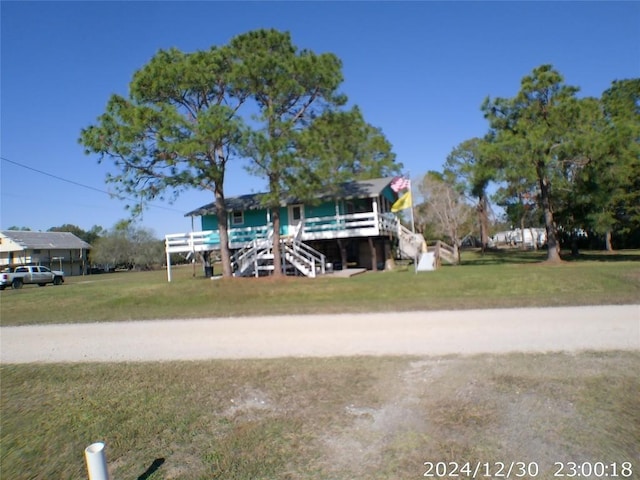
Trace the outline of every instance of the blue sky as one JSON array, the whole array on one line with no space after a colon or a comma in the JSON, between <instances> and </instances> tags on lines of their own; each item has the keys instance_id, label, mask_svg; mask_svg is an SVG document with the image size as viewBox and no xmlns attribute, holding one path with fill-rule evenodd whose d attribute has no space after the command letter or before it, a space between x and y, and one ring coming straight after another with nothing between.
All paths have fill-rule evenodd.
<instances>
[{"instance_id":1,"label":"blue sky","mask_svg":"<svg viewBox=\"0 0 640 480\"><path fill-rule=\"evenodd\" d=\"M62 178L69 183L2 160L0 167L0 229L21 225L40 231L69 222L87 230L96 224L108 229L128 215L123 202L100 192L113 189L103 181L111 166L85 154L77 141L81 129L95 122L113 93L126 94L132 75L160 49L174 47L187 52L227 43L234 36L260 27L290 31L295 45L318 52L332 52L342 60L345 80L340 90L348 96L350 105L358 104L368 122L381 128L392 144L397 157L414 179L429 170L439 170L451 150L464 140L486 133L487 127L479 108L485 96L512 96L518 91L521 78L543 63L552 63L564 76L567 83L581 88L581 96L600 96L613 80L640 76L640 2L126 2L0 2L1 27L1 157ZM212 201L210 192L194 191L183 194L174 204L156 203L145 211L141 223L159 235L188 231L192 225L183 213ZM239 162L230 166L225 186L227 196L265 190L265 181L247 174Z\"/></svg>"}]
</instances>

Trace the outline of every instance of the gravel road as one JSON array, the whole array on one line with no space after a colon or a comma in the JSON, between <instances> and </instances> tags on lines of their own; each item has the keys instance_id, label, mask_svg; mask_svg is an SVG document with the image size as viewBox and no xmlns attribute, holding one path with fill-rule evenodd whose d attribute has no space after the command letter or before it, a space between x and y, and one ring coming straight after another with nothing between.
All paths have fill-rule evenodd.
<instances>
[{"instance_id":1,"label":"gravel road","mask_svg":"<svg viewBox=\"0 0 640 480\"><path fill-rule=\"evenodd\" d=\"M407 312L328 315L252 317L30 326L0 328L0 360L3 364L39 362L107 362L295 357L315 357L369 355L428 355L599 350L640 350L640 305L622 306L606 306Z\"/></svg>"}]
</instances>

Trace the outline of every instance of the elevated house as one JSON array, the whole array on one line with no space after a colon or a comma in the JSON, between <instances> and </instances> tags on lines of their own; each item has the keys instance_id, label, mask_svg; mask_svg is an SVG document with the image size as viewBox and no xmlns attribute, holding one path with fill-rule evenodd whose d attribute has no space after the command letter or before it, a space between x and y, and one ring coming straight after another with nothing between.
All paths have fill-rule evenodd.
<instances>
[{"instance_id":1,"label":"elevated house","mask_svg":"<svg viewBox=\"0 0 640 480\"><path fill-rule=\"evenodd\" d=\"M319 195L312 201L303 202L294 198L284 198L280 204L282 267L283 272L314 277L329 270L356 267L371 269L383 269L387 260L396 257L415 258L424 248L424 239L402 226L396 214L391 212L391 206L399 197L391 187L392 177L344 183L329 194ZM227 223L234 275L241 276L267 274L275 268L273 264L273 227L270 216L270 210L261 203L262 194L249 194L225 199ZM195 254L199 252L214 252L220 249L220 235L215 203L211 203L186 214L192 217L200 217L201 231L166 235L165 241L170 282L170 254L178 252Z\"/></svg>"},{"instance_id":2,"label":"elevated house","mask_svg":"<svg viewBox=\"0 0 640 480\"><path fill-rule=\"evenodd\" d=\"M87 274L87 255L92 246L69 232L42 232L11 230L2 230L0 234L0 269L24 265L39 265L46 266L53 270L63 270L66 276Z\"/></svg>"}]
</instances>

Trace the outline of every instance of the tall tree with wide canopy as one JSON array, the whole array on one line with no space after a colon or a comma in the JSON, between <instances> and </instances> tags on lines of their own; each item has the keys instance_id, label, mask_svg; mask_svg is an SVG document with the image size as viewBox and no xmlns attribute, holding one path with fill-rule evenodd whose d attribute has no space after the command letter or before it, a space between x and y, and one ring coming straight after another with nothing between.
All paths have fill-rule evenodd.
<instances>
[{"instance_id":1,"label":"tall tree with wide canopy","mask_svg":"<svg viewBox=\"0 0 640 480\"><path fill-rule=\"evenodd\" d=\"M396 157L389 142L380 129L366 123L359 107L354 107L347 111L339 111L329 110L313 120L307 128L301 131L296 143L297 152L302 160L301 164L308 168L308 175L304 175L304 183L312 196L319 191L329 194L334 189L339 188L341 183L354 180L363 180L400 174L403 165L395 161Z\"/></svg>"},{"instance_id":2,"label":"tall tree with wide canopy","mask_svg":"<svg viewBox=\"0 0 640 480\"><path fill-rule=\"evenodd\" d=\"M537 178L534 171L524 171L518 163L504 161L502 147L495 146L495 132L490 132L486 137L482 147L484 154L490 158L495 170L496 176L499 186L493 197L495 203L504 209L505 217L512 229L515 224L519 226L522 237L522 248L526 248L524 237L527 223L531 226L537 226L535 219L541 220L539 202L539 191ZM520 153L513 144L509 149L509 153L513 156L525 155L525 153Z\"/></svg>"},{"instance_id":3,"label":"tall tree with wide canopy","mask_svg":"<svg viewBox=\"0 0 640 480\"><path fill-rule=\"evenodd\" d=\"M459 191L474 200L483 252L487 247L489 239L489 219L490 205L487 190L489 183L495 178L496 173L487 156L483 154L484 139L473 138L463 142L454 148L447 158L444 167L444 177L449 177Z\"/></svg>"},{"instance_id":4,"label":"tall tree with wide canopy","mask_svg":"<svg viewBox=\"0 0 640 480\"><path fill-rule=\"evenodd\" d=\"M613 249L612 232L628 233L631 229L640 227L640 79L627 79L613 82L610 88L604 92L599 102L600 107L597 127L598 139L589 143L590 161L582 173L577 196L588 199L583 206L588 224L594 231L605 236L605 248L609 251Z\"/></svg>"},{"instance_id":5,"label":"tall tree with wide canopy","mask_svg":"<svg viewBox=\"0 0 640 480\"><path fill-rule=\"evenodd\" d=\"M224 188L226 162L233 157L249 159L249 172L265 178L270 191L262 199L269 208L274 229L274 244L279 246L280 230L279 208L285 194L303 200L311 198L333 182L400 171L390 145L380 130L366 123L358 108L340 112L347 99L336 90L342 81L341 62L334 54L317 55L307 50L299 50L293 45L289 34L271 30L258 30L234 37L228 45L186 54L174 49L160 52L132 77L129 98L113 94L97 124L82 130L80 140L86 151L114 161L118 173L107 177L120 191L147 201L168 194L176 196L184 189L194 187L210 190L214 194L220 234L223 275L231 276ZM274 248L276 266L281 261L279 248Z\"/></svg>"},{"instance_id":6,"label":"tall tree with wide canopy","mask_svg":"<svg viewBox=\"0 0 640 480\"><path fill-rule=\"evenodd\" d=\"M587 216L592 207L596 192L589 193L584 187L585 172L603 153L603 117L600 103L597 98L588 97L577 100L576 104L579 114L579 120L568 127L567 140L563 149L558 152L558 174L554 181L554 197L555 213L554 218L561 227L564 241L570 241L572 255L578 255L578 239L587 228Z\"/></svg>"},{"instance_id":7,"label":"tall tree with wide canopy","mask_svg":"<svg viewBox=\"0 0 640 480\"><path fill-rule=\"evenodd\" d=\"M128 98L114 94L109 100L104 114L99 117L97 123L82 130L80 140L86 152L100 155L100 162L106 158L112 159L118 172L106 178L120 191L147 201L167 195L175 196L185 189L195 187L211 191L214 195L219 223L223 276L232 276L228 243L226 211L224 204L224 181L226 164L242 141L244 125L237 112L248 96L238 85L233 57L228 47L213 47L209 50L184 53L176 49L161 50L142 68L134 74Z\"/></svg>"},{"instance_id":8,"label":"tall tree with wide canopy","mask_svg":"<svg viewBox=\"0 0 640 480\"><path fill-rule=\"evenodd\" d=\"M302 150L301 133L308 129L315 119L329 111L346 104L346 97L338 93L338 88L343 80L340 60L331 53L316 54L308 50L300 50L293 44L289 33L272 30L257 30L235 37L230 44L235 55L243 90L249 93L255 105L256 112L250 123L252 130L244 152L250 160L249 172L266 179L269 191L263 197L263 202L270 210L273 227L274 265L281 265L280 238L280 209L284 194L301 200L312 193L311 173L315 170ZM281 275L279 268L274 268L274 275Z\"/></svg>"},{"instance_id":9,"label":"tall tree with wide canopy","mask_svg":"<svg viewBox=\"0 0 640 480\"><path fill-rule=\"evenodd\" d=\"M509 178L535 179L538 188L537 199L542 210L547 236L547 261L560 261L560 244L554 214L554 202L556 193L553 188L554 183L561 177L567 165L584 161L581 155L576 149L576 125L580 125L580 105L576 96L578 88L566 85L562 76L550 65L543 65L534 69L531 74L523 78L520 90L514 98L486 98L481 108L490 124L490 136L492 143L490 154L499 160L501 170L509 172Z\"/></svg>"}]
</instances>

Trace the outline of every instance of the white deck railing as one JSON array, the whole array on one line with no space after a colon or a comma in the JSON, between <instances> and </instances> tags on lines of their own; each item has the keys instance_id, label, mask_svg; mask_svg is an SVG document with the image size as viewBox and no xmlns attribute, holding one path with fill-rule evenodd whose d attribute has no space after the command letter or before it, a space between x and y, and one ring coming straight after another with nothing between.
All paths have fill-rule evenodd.
<instances>
[{"instance_id":1,"label":"white deck railing","mask_svg":"<svg viewBox=\"0 0 640 480\"><path fill-rule=\"evenodd\" d=\"M354 237L371 237L383 235L392 235L399 239L400 252L407 258L411 258L421 250L420 244L424 242L421 235L416 235L404 228L393 213L364 212L360 213L306 218L296 227L287 227L288 231L282 231L283 235L289 235L289 242L293 241L292 245L284 245L284 258L307 276L315 276L316 270L324 274L326 257L303 243L304 241L339 239ZM233 260L236 271L243 272L252 267L257 273L261 259L266 258L272 245L272 224L255 227L230 228L228 233L230 249L239 250L234 256ZM170 253L193 253L220 249L220 235L218 230L209 230L165 235L165 247L168 265L168 278L171 282Z\"/></svg>"},{"instance_id":2,"label":"white deck railing","mask_svg":"<svg viewBox=\"0 0 640 480\"><path fill-rule=\"evenodd\" d=\"M391 213L364 212L351 214L305 218L301 228L295 231L282 233L294 233L296 240L302 241L365 236L394 235L399 235L399 222L396 216ZM171 234L165 236L166 253L197 252L220 249L220 236L218 230L202 231ZM228 232L230 248L235 249L246 247L255 240L267 239L270 226L265 225L257 227L230 228Z\"/></svg>"},{"instance_id":3,"label":"white deck railing","mask_svg":"<svg viewBox=\"0 0 640 480\"><path fill-rule=\"evenodd\" d=\"M170 234L165 236L165 248L167 253L198 252L214 249L215 245L219 245L219 233L216 231L201 231L184 233Z\"/></svg>"}]
</instances>

